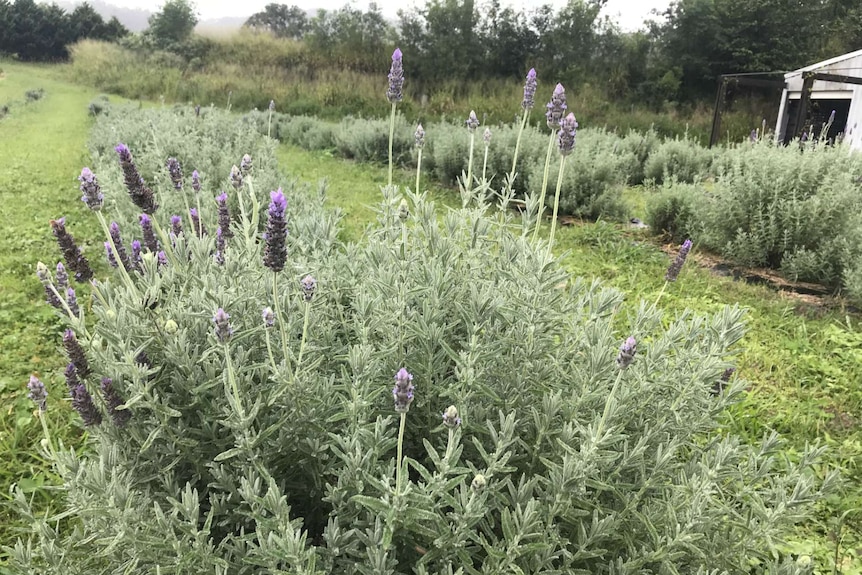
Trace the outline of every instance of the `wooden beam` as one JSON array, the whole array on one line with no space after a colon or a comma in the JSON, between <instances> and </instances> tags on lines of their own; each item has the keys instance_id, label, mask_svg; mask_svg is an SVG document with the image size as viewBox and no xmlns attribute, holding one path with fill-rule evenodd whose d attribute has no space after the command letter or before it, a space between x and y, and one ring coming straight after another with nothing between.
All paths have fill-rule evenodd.
<instances>
[{"instance_id":1,"label":"wooden beam","mask_svg":"<svg viewBox=\"0 0 862 575\"><path fill-rule=\"evenodd\" d=\"M844 83L851 84L862 85L862 78L825 73L815 73L811 75L814 79L829 82Z\"/></svg>"},{"instance_id":2,"label":"wooden beam","mask_svg":"<svg viewBox=\"0 0 862 575\"><path fill-rule=\"evenodd\" d=\"M794 137L799 137L803 133L805 120L807 119L808 107L813 86L815 79L815 74L809 74L804 76L803 85L800 97L799 106L797 111L796 126Z\"/></svg>"},{"instance_id":3,"label":"wooden beam","mask_svg":"<svg viewBox=\"0 0 862 575\"><path fill-rule=\"evenodd\" d=\"M711 148L717 143L720 136L721 119L721 115L723 111L727 88L727 79L724 75L718 77L718 87L714 109L714 113L712 125L712 129L709 144L709 148Z\"/></svg>"},{"instance_id":4,"label":"wooden beam","mask_svg":"<svg viewBox=\"0 0 862 575\"><path fill-rule=\"evenodd\" d=\"M776 80L769 80L745 77L735 77L731 80L739 85L746 86L781 89L786 88L786 84L784 81Z\"/></svg>"}]
</instances>

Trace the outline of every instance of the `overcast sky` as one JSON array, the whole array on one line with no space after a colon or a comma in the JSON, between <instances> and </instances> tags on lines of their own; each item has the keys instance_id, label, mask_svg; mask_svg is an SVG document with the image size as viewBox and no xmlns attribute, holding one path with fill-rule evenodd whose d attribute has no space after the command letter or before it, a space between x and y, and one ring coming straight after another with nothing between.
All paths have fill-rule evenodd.
<instances>
[{"instance_id":1,"label":"overcast sky","mask_svg":"<svg viewBox=\"0 0 862 575\"><path fill-rule=\"evenodd\" d=\"M247 0L240 2L233 0L197 0L195 4L202 19L206 19L239 16L245 17L263 9L265 5L273 1L290 5L295 4L305 7L323 8L330 9L339 8L345 5L346 0L307 0L300 2L293 0ZM605 13L614 17L625 30L636 30L653 9L663 10L669 5L670 0L609 0ZM386 16L394 18L399 8L413 5L413 0L376 0ZM107 0L111 3L120 6L152 10L162 5L162 1L144 0ZM565 0L503 0L503 4L508 2L519 8L531 9L548 1L558 7L565 5ZM355 7L364 9L369 2L363 0L354 2ZM425 1L420 0L420 5Z\"/></svg>"}]
</instances>

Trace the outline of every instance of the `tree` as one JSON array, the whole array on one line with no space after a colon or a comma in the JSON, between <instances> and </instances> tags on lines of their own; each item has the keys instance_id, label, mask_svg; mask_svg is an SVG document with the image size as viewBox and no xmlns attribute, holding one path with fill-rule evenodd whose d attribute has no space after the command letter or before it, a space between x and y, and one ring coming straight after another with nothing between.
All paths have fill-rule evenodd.
<instances>
[{"instance_id":1,"label":"tree","mask_svg":"<svg viewBox=\"0 0 862 575\"><path fill-rule=\"evenodd\" d=\"M271 3L265 6L264 11L256 13L249 18L244 25L245 27L268 30L277 37L286 38L301 39L309 29L309 22L306 12L297 6L289 6L282 4Z\"/></svg>"},{"instance_id":2,"label":"tree","mask_svg":"<svg viewBox=\"0 0 862 575\"><path fill-rule=\"evenodd\" d=\"M198 21L193 4L187 0L167 0L161 10L150 17L147 33L151 36L158 46L165 48L181 43L190 37Z\"/></svg>"}]
</instances>

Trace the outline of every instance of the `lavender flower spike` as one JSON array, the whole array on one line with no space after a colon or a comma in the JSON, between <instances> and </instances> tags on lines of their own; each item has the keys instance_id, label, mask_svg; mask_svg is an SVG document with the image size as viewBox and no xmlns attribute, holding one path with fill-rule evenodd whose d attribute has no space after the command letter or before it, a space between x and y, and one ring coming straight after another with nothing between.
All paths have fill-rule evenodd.
<instances>
[{"instance_id":1,"label":"lavender flower spike","mask_svg":"<svg viewBox=\"0 0 862 575\"><path fill-rule=\"evenodd\" d=\"M78 383L71 391L72 401L72 405L80 415L86 427L100 425L102 419L102 415L94 403L92 397L86 388L84 384Z\"/></svg>"},{"instance_id":2,"label":"lavender flower spike","mask_svg":"<svg viewBox=\"0 0 862 575\"><path fill-rule=\"evenodd\" d=\"M688 254L692 246L691 240L687 239L682 245L675 259L671 264L666 272L665 279L670 282L675 282L686 260Z\"/></svg>"},{"instance_id":3,"label":"lavender flower spike","mask_svg":"<svg viewBox=\"0 0 862 575\"><path fill-rule=\"evenodd\" d=\"M91 372L84 350L78 341L73 330L69 329L64 331L63 340L63 345L70 362L75 366L77 372L82 377L87 377Z\"/></svg>"},{"instance_id":4,"label":"lavender flower spike","mask_svg":"<svg viewBox=\"0 0 862 575\"><path fill-rule=\"evenodd\" d=\"M450 405L444 412L442 417L444 426L452 429L456 428L461 425L462 420L459 416L458 410L455 405Z\"/></svg>"},{"instance_id":5,"label":"lavender flower spike","mask_svg":"<svg viewBox=\"0 0 862 575\"><path fill-rule=\"evenodd\" d=\"M263 259L264 265L274 272L278 272L283 269L287 257L286 244L287 225L285 215L287 202L281 188L270 193L271 201L268 211L268 220L264 237L265 242Z\"/></svg>"},{"instance_id":6,"label":"lavender flower spike","mask_svg":"<svg viewBox=\"0 0 862 575\"><path fill-rule=\"evenodd\" d=\"M224 191L216 197L218 208L218 226L222 229L222 234L225 240L230 239L234 235L231 229L231 219L227 202L228 197L226 193Z\"/></svg>"},{"instance_id":7,"label":"lavender flower spike","mask_svg":"<svg viewBox=\"0 0 862 575\"><path fill-rule=\"evenodd\" d=\"M480 124L475 112L471 110L471 111L466 122L466 125L469 131L473 132L477 129Z\"/></svg>"},{"instance_id":8,"label":"lavender flower spike","mask_svg":"<svg viewBox=\"0 0 862 575\"><path fill-rule=\"evenodd\" d=\"M557 83L550 102L546 106L546 117L547 125L550 129L555 130L559 129L561 123L565 115L567 108L565 90L562 84Z\"/></svg>"},{"instance_id":9,"label":"lavender flower spike","mask_svg":"<svg viewBox=\"0 0 862 575\"><path fill-rule=\"evenodd\" d=\"M223 232L221 226L218 226L216 230L216 252L214 256L214 260L217 265L224 265L226 260L225 261L225 256L226 244Z\"/></svg>"},{"instance_id":10,"label":"lavender flower spike","mask_svg":"<svg viewBox=\"0 0 862 575\"><path fill-rule=\"evenodd\" d=\"M262 320L263 318L265 328L270 328L274 327L275 318L273 310L269 307L265 307L262 311Z\"/></svg>"},{"instance_id":11,"label":"lavender flower spike","mask_svg":"<svg viewBox=\"0 0 862 575\"><path fill-rule=\"evenodd\" d=\"M523 100L521 105L524 110L531 110L535 104L535 94L537 87L537 80L535 68L531 68L526 77Z\"/></svg>"},{"instance_id":12,"label":"lavender flower spike","mask_svg":"<svg viewBox=\"0 0 862 575\"><path fill-rule=\"evenodd\" d=\"M425 131L420 123L416 129L414 134L415 146L419 149L423 149L425 142Z\"/></svg>"},{"instance_id":13,"label":"lavender flower spike","mask_svg":"<svg viewBox=\"0 0 862 575\"><path fill-rule=\"evenodd\" d=\"M106 253L106 257L110 266L113 268L118 268L119 264L112 250L110 242L104 242L104 246Z\"/></svg>"},{"instance_id":14,"label":"lavender flower spike","mask_svg":"<svg viewBox=\"0 0 862 575\"><path fill-rule=\"evenodd\" d=\"M271 112L275 111L275 104L274 100L271 100L269 104L269 111Z\"/></svg>"},{"instance_id":15,"label":"lavender flower spike","mask_svg":"<svg viewBox=\"0 0 862 575\"><path fill-rule=\"evenodd\" d=\"M390 103L396 103L401 101L403 97L403 84L404 80L403 76L402 53L398 47L393 51L392 61L388 77L389 85L386 96Z\"/></svg>"},{"instance_id":16,"label":"lavender flower spike","mask_svg":"<svg viewBox=\"0 0 862 575\"><path fill-rule=\"evenodd\" d=\"M573 113L569 113L562 122L559 132L558 139L558 145L559 151L562 156L567 156L571 154L574 148L576 135L578 124Z\"/></svg>"},{"instance_id":17,"label":"lavender flower spike","mask_svg":"<svg viewBox=\"0 0 862 575\"><path fill-rule=\"evenodd\" d=\"M104 198L95 175L88 167L84 167L78 179L81 182L80 189L82 193L82 200L90 210L95 211L101 210Z\"/></svg>"},{"instance_id":18,"label":"lavender flower spike","mask_svg":"<svg viewBox=\"0 0 862 575\"><path fill-rule=\"evenodd\" d=\"M142 229L144 246L152 253L156 253L161 249L157 240L155 234L151 218L147 213L142 213L139 217L140 225Z\"/></svg>"},{"instance_id":19,"label":"lavender flower spike","mask_svg":"<svg viewBox=\"0 0 862 575\"><path fill-rule=\"evenodd\" d=\"M132 254L132 261L133 269L139 270L142 262L141 252L142 250L142 243L138 240L133 240L131 244Z\"/></svg>"},{"instance_id":20,"label":"lavender flower spike","mask_svg":"<svg viewBox=\"0 0 862 575\"><path fill-rule=\"evenodd\" d=\"M240 167L241 173L245 176L249 174L253 168L253 164L251 156L249 154L245 154L241 160Z\"/></svg>"},{"instance_id":21,"label":"lavender flower spike","mask_svg":"<svg viewBox=\"0 0 862 575\"><path fill-rule=\"evenodd\" d=\"M619 369L625 369L629 367L634 360L636 352L637 343L634 337L630 336L626 340L621 347L616 360Z\"/></svg>"},{"instance_id":22,"label":"lavender flower spike","mask_svg":"<svg viewBox=\"0 0 862 575\"><path fill-rule=\"evenodd\" d=\"M72 287L68 287L66 291L66 302L70 312L75 316L79 316L80 312L75 291Z\"/></svg>"},{"instance_id":23,"label":"lavender flower spike","mask_svg":"<svg viewBox=\"0 0 862 575\"><path fill-rule=\"evenodd\" d=\"M238 190L242 187L243 183L243 179L242 174L239 168L235 165L231 167L230 175L230 179L232 184L234 188Z\"/></svg>"},{"instance_id":24,"label":"lavender flower spike","mask_svg":"<svg viewBox=\"0 0 862 575\"><path fill-rule=\"evenodd\" d=\"M166 167L169 173L172 182L176 190L183 190L183 175L180 163L175 157L169 157L166 162Z\"/></svg>"},{"instance_id":25,"label":"lavender flower spike","mask_svg":"<svg viewBox=\"0 0 862 575\"><path fill-rule=\"evenodd\" d=\"M200 217L196 209L197 208L190 208L189 213L193 230L195 231L199 238L209 233L205 225L201 222Z\"/></svg>"},{"instance_id":26,"label":"lavender flower spike","mask_svg":"<svg viewBox=\"0 0 862 575\"><path fill-rule=\"evenodd\" d=\"M201 190L201 185L199 172L195 169L192 174L192 189L198 194Z\"/></svg>"},{"instance_id":27,"label":"lavender flower spike","mask_svg":"<svg viewBox=\"0 0 862 575\"><path fill-rule=\"evenodd\" d=\"M120 143L114 149L118 153L120 164L124 174L124 182L127 189L134 204L143 212L147 214L151 214L155 212L158 207L155 201L154 195L151 189L147 187L134 162L129 148L125 144Z\"/></svg>"},{"instance_id":28,"label":"lavender flower spike","mask_svg":"<svg viewBox=\"0 0 862 575\"><path fill-rule=\"evenodd\" d=\"M182 221L181 216L177 215L172 215L170 219L171 225L171 233L177 237L183 233Z\"/></svg>"},{"instance_id":29,"label":"lavender flower spike","mask_svg":"<svg viewBox=\"0 0 862 575\"><path fill-rule=\"evenodd\" d=\"M305 301L309 302L312 300L316 290L317 285L317 281L314 277L310 275L306 275L300 282L301 289L303 293Z\"/></svg>"},{"instance_id":30,"label":"lavender flower spike","mask_svg":"<svg viewBox=\"0 0 862 575\"><path fill-rule=\"evenodd\" d=\"M69 281L68 275L65 268L62 263L58 262L56 266L56 274L55 278L58 291L63 290L69 287L68 279Z\"/></svg>"},{"instance_id":31,"label":"lavender flower spike","mask_svg":"<svg viewBox=\"0 0 862 575\"><path fill-rule=\"evenodd\" d=\"M234 332L234 331L230 324L230 315L225 312L222 308L218 308L213 318L213 321L215 325L214 332L216 337L220 343L227 343L230 339Z\"/></svg>"},{"instance_id":32,"label":"lavender flower spike","mask_svg":"<svg viewBox=\"0 0 862 575\"><path fill-rule=\"evenodd\" d=\"M43 382L33 375L31 375L27 387L29 391L27 397L33 401L38 405L41 412L46 411L47 403L47 393Z\"/></svg>"},{"instance_id":33,"label":"lavender flower spike","mask_svg":"<svg viewBox=\"0 0 862 575\"><path fill-rule=\"evenodd\" d=\"M483 138L485 146L490 146L492 135L490 129L486 127L484 131Z\"/></svg>"},{"instance_id":34,"label":"lavender flower spike","mask_svg":"<svg viewBox=\"0 0 862 575\"><path fill-rule=\"evenodd\" d=\"M67 386L71 393L80 382L78 375L77 370L74 363L68 363L64 371L64 375Z\"/></svg>"},{"instance_id":35,"label":"lavender flower spike","mask_svg":"<svg viewBox=\"0 0 862 575\"><path fill-rule=\"evenodd\" d=\"M88 260L84 257L80 249L76 244L73 237L68 233L65 227L65 218L61 218L50 222L53 234L57 240L60 249L64 257L67 267L71 270L75 272L75 279L80 282L89 281L93 276Z\"/></svg>"},{"instance_id":36,"label":"lavender flower spike","mask_svg":"<svg viewBox=\"0 0 862 575\"><path fill-rule=\"evenodd\" d=\"M127 252L124 246L120 232L119 226L116 222L112 222L109 227L109 232L112 240L116 248L117 252L116 256L125 269L128 270L132 268L132 265Z\"/></svg>"},{"instance_id":37,"label":"lavender flower spike","mask_svg":"<svg viewBox=\"0 0 862 575\"><path fill-rule=\"evenodd\" d=\"M38 278L43 285L46 297L46 302L53 307L62 311L63 309L63 304L57 296L52 288L53 282L51 275L47 267L42 262L38 262L37 265L36 274Z\"/></svg>"},{"instance_id":38,"label":"lavender flower spike","mask_svg":"<svg viewBox=\"0 0 862 575\"><path fill-rule=\"evenodd\" d=\"M113 386L113 381L109 378L103 378L101 381L101 390L111 418L116 426L121 428L125 426L131 417L131 413L128 409L122 410L118 409L124 402L117 393Z\"/></svg>"},{"instance_id":39,"label":"lavender flower spike","mask_svg":"<svg viewBox=\"0 0 862 575\"><path fill-rule=\"evenodd\" d=\"M394 408L396 412L403 413L409 412L409 407L413 400L415 388L412 383L413 377L405 368L401 368L395 376L396 383L392 391L394 399Z\"/></svg>"}]
</instances>

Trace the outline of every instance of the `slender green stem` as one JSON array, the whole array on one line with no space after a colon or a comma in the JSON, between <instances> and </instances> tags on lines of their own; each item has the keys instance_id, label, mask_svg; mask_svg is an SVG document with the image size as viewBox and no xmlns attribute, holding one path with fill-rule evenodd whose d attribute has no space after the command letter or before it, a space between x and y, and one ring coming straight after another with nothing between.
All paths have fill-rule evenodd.
<instances>
[{"instance_id":1,"label":"slender green stem","mask_svg":"<svg viewBox=\"0 0 862 575\"><path fill-rule=\"evenodd\" d=\"M186 213L189 219L189 221L192 225L188 227L192 229L193 233L197 233L198 237L201 237L200 228L196 230L194 228L193 223L193 219L191 217L191 207L188 201L187 196L184 189L179 191L183 198L184 204L186 208ZM197 211L199 222L201 217L199 208Z\"/></svg>"},{"instance_id":2,"label":"slender green stem","mask_svg":"<svg viewBox=\"0 0 862 575\"><path fill-rule=\"evenodd\" d=\"M122 277L127 286L132 293L137 295L137 291L128 273L119 257L118 251L104 216L101 211L97 211L96 213L104 232L106 235L113 253Z\"/></svg>"},{"instance_id":3,"label":"slender green stem","mask_svg":"<svg viewBox=\"0 0 862 575\"><path fill-rule=\"evenodd\" d=\"M271 137L271 130L272 116L273 114L271 109L269 112L268 123L267 138Z\"/></svg>"},{"instance_id":4,"label":"slender green stem","mask_svg":"<svg viewBox=\"0 0 862 575\"><path fill-rule=\"evenodd\" d=\"M388 156L389 154L388 179L388 186L391 187L393 182L393 144L395 123L396 111L396 103L393 101L391 108L390 120L389 141Z\"/></svg>"},{"instance_id":5,"label":"slender green stem","mask_svg":"<svg viewBox=\"0 0 862 575\"><path fill-rule=\"evenodd\" d=\"M79 319L71 310L67 303L65 295L61 295L56 288L53 283L47 284L55 296L60 301L69 317L74 320L78 320Z\"/></svg>"},{"instance_id":6,"label":"slender green stem","mask_svg":"<svg viewBox=\"0 0 862 575\"><path fill-rule=\"evenodd\" d=\"M600 440L609 414L612 402L615 400L615 395L622 379L623 369L620 369L611 391L606 401L606 403L601 420L600 420L596 435L597 440Z\"/></svg>"},{"instance_id":7,"label":"slender green stem","mask_svg":"<svg viewBox=\"0 0 862 575\"><path fill-rule=\"evenodd\" d=\"M260 205L254 189L254 178L250 175L248 175L245 180L248 186L249 193L252 203L251 226L251 237L253 238L257 232L259 224L260 209Z\"/></svg>"},{"instance_id":8,"label":"slender green stem","mask_svg":"<svg viewBox=\"0 0 862 575\"><path fill-rule=\"evenodd\" d=\"M468 163L467 178L465 184L465 191L468 192L472 189L472 169L474 149L475 136L475 132L471 132L470 139L469 158Z\"/></svg>"},{"instance_id":9,"label":"slender green stem","mask_svg":"<svg viewBox=\"0 0 862 575\"><path fill-rule=\"evenodd\" d=\"M402 467L403 446L403 442L406 420L406 412L402 412L400 415L400 420L397 450L396 477L395 494L397 495L400 490L401 485Z\"/></svg>"},{"instance_id":10,"label":"slender green stem","mask_svg":"<svg viewBox=\"0 0 862 575\"><path fill-rule=\"evenodd\" d=\"M421 164L422 158L422 153L423 151L421 147L418 152L417 166L416 177L416 181L415 192L418 193L420 192L419 186L420 184Z\"/></svg>"},{"instance_id":11,"label":"slender green stem","mask_svg":"<svg viewBox=\"0 0 862 575\"><path fill-rule=\"evenodd\" d=\"M486 172L489 146L485 145L483 164L482 175L482 179L483 185L486 181Z\"/></svg>"},{"instance_id":12,"label":"slender green stem","mask_svg":"<svg viewBox=\"0 0 862 575\"><path fill-rule=\"evenodd\" d=\"M278 370L274 358L271 345L271 341L269 329L266 329L265 336L268 354L269 360L274 373L277 373Z\"/></svg>"},{"instance_id":13,"label":"slender green stem","mask_svg":"<svg viewBox=\"0 0 862 575\"><path fill-rule=\"evenodd\" d=\"M241 417L244 417L244 411L242 406L235 374L228 344L223 344L226 362L228 379L233 393L237 411Z\"/></svg>"},{"instance_id":14,"label":"slender green stem","mask_svg":"<svg viewBox=\"0 0 862 575\"><path fill-rule=\"evenodd\" d=\"M448 428L448 437L446 453L444 458L447 462L451 456L454 445L454 435L455 431L454 428Z\"/></svg>"},{"instance_id":15,"label":"slender green stem","mask_svg":"<svg viewBox=\"0 0 862 575\"><path fill-rule=\"evenodd\" d=\"M51 434L47 422L47 412L39 410L38 417L40 420L43 431L47 445L48 452L53 459L55 452L51 438Z\"/></svg>"},{"instance_id":16,"label":"slender green stem","mask_svg":"<svg viewBox=\"0 0 862 575\"><path fill-rule=\"evenodd\" d=\"M250 224L247 213L245 209L245 203L243 197L243 190L241 188L237 190L237 194L243 230L243 236L245 240L248 255L251 255L250 248L251 240L249 236Z\"/></svg>"},{"instance_id":17,"label":"slender green stem","mask_svg":"<svg viewBox=\"0 0 862 575\"><path fill-rule=\"evenodd\" d=\"M561 156L560 165L555 193L554 205L551 226L548 250L550 257L553 246L558 214L560 192L567 156Z\"/></svg>"},{"instance_id":18,"label":"slender green stem","mask_svg":"<svg viewBox=\"0 0 862 575\"><path fill-rule=\"evenodd\" d=\"M151 217L152 224L161 242L163 251L166 253L172 265L178 268L179 267L179 263L175 256L174 251L171 245L168 237L158 223L157 219L155 217Z\"/></svg>"},{"instance_id":19,"label":"slender green stem","mask_svg":"<svg viewBox=\"0 0 862 575\"><path fill-rule=\"evenodd\" d=\"M538 209L538 216L533 237L533 242L537 241L545 201L550 164L551 155L553 150L553 146L555 138L555 132L552 132L549 141L549 143L546 155L546 160L543 175L543 179L539 202Z\"/></svg>"},{"instance_id":20,"label":"slender green stem","mask_svg":"<svg viewBox=\"0 0 862 575\"><path fill-rule=\"evenodd\" d=\"M529 118L530 110L525 110L522 118L520 127L516 141L516 146L514 152L512 167L509 179L510 184L514 182L515 173L518 159L521 139Z\"/></svg>"},{"instance_id":21,"label":"slender green stem","mask_svg":"<svg viewBox=\"0 0 862 575\"><path fill-rule=\"evenodd\" d=\"M303 328L301 342L294 375L294 379L298 378L305 347L310 314L311 304L310 300L305 302L305 310Z\"/></svg>"},{"instance_id":22,"label":"slender green stem","mask_svg":"<svg viewBox=\"0 0 862 575\"><path fill-rule=\"evenodd\" d=\"M652 307L656 308L665 291L667 286L669 282L665 281Z\"/></svg>"},{"instance_id":23,"label":"slender green stem","mask_svg":"<svg viewBox=\"0 0 862 575\"><path fill-rule=\"evenodd\" d=\"M285 367L289 365L288 345L286 325L286 320L282 315L280 309L280 299L277 288L278 271L273 274L273 295L276 319L279 325L282 343L283 359L284 357Z\"/></svg>"}]
</instances>

